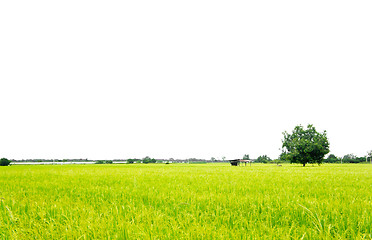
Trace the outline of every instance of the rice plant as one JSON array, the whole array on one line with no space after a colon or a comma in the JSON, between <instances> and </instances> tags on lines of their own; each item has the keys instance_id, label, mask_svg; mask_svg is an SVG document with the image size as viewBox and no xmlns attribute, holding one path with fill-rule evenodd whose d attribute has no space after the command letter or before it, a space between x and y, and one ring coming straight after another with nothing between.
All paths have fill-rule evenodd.
<instances>
[{"instance_id":1,"label":"rice plant","mask_svg":"<svg viewBox=\"0 0 372 240\"><path fill-rule=\"evenodd\" d=\"M0 168L0 239L372 239L372 166L365 164L356 165L348 164L301 167L296 165L284 165L280 168L273 165L254 164L250 167L232 167L226 164L209 164L199 165L177 164L131 164L125 165L107 164L87 165L12 166Z\"/></svg>"}]
</instances>

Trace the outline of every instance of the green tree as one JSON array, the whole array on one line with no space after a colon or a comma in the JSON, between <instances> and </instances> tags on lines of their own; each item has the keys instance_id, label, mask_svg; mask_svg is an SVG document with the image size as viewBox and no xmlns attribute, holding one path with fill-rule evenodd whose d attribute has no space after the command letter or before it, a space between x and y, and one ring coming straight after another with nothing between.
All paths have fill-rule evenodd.
<instances>
[{"instance_id":1,"label":"green tree","mask_svg":"<svg viewBox=\"0 0 372 240\"><path fill-rule=\"evenodd\" d=\"M282 157L292 163L300 163L304 166L308 163L316 163L321 164L325 155L329 153L329 143L326 132L325 130L323 133L318 133L313 125L309 124L305 130L301 125L295 127L291 134L287 132L283 132L284 138L282 141L282 146L283 152Z\"/></svg>"},{"instance_id":2,"label":"green tree","mask_svg":"<svg viewBox=\"0 0 372 240\"><path fill-rule=\"evenodd\" d=\"M345 163L352 163L356 160L357 156L351 153L352 154L347 154L343 156L342 161Z\"/></svg>"},{"instance_id":3,"label":"green tree","mask_svg":"<svg viewBox=\"0 0 372 240\"><path fill-rule=\"evenodd\" d=\"M243 157L243 160L250 160L249 154L245 154Z\"/></svg>"},{"instance_id":4,"label":"green tree","mask_svg":"<svg viewBox=\"0 0 372 240\"><path fill-rule=\"evenodd\" d=\"M259 156L255 161L255 162L260 163L267 163L271 161L270 157L269 157L266 155L261 155L263 156Z\"/></svg>"},{"instance_id":5,"label":"green tree","mask_svg":"<svg viewBox=\"0 0 372 240\"><path fill-rule=\"evenodd\" d=\"M128 164L132 164L137 160L135 159L128 159L127 162Z\"/></svg>"},{"instance_id":6,"label":"green tree","mask_svg":"<svg viewBox=\"0 0 372 240\"><path fill-rule=\"evenodd\" d=\"M331 163L336 163L338 160L337 156L333 155L335 154L331 154L326 158L328 159L324 160L324 162Z\"/></svg>"},{"instance_id":7,"label":"green tree","mask_svg":"<svg viewBox=\"0 0 372 240\"><path fill-rule=\"evenodd\" d=\"M0 161L0 166L7 166L12 162L6 158L1 158Z\"/></svg>"},{"instance_id":8,"label":"green tree","mask_svg":"<svg viewBox=\"0 0 372 240\"><path fill-rule=\"evenodd\" d=\"M146 164L149 163L156 163L156 159L151 158L148 156L146 156L146 157L142 159L142 162Z\"/></svg>"}]
</instances>

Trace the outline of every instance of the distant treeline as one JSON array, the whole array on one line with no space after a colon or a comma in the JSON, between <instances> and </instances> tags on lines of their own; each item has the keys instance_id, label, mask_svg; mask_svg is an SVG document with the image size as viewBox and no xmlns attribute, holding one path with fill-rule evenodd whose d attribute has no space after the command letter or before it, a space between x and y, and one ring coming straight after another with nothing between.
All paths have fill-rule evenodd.
<instances>
[{"instance_id":1,"label":"distant treeline","mask_svg":"<svg viewBox=\"0 0 372 240\"><path fill-rule=\"evenodd\" d=\"M333 154L329 154L328 157L323 160L323 163L366 163L366 162L370 163L371 159L371 158L367 156L359 157L353 154L347 154L342 157L338 157ZM253 162L258 163L288 163L290 162L286 160L281 158L272 160L267 155L263 155L258 157L258 158L253 160ZM246 158L244 159L250 159L248 158L244 157ZM250 155L246 155L244 156L248 156Z\"/></svg>"},{"instance_id":2,"label":"distant treeline","mask_svg":"<svg viewBox=\"0 0 372 240\"><path fill-rule=\"evenodd\" d=\"M129 164L136 163L146 163L144 164L153 163L201 163L222 162L226 162L230 161L224 158L221 160L212 157L210 160L196 158L180 159L175 159L171 158L167 159L157 159L147 156L141 159L137 158L124 159L102 160L88 160L87 158L83 159L28 159L16 160L12 159L11 162L91 162L99 164L109 164L117 162L124 162ZM359 157L353 154L347 154L342 157L338 157L331 153L328 157L323 160L323 163L364 163L372 161L365 156ZM277 159L272 159L266 155L262 155L255 159L251 159L247 153L242 158L246 160L250 160L255 163L276 163L274 164L283 163L290 163L284 159L280 157Z\"/></svg>"},{"instance_id":3,"label":"distant treeline","mask_svg":"<svg viewBox=\"0 0 372 240\"><path fill-rule=\"evenodd\" d=\"M371 160L370 159L368 156L359 157L353 154L347 154L342 157L338 157L333 154L331 154L322 162L327 163L365 163Z\"/></svg>"},{"instance_id":4,"label":"distant treeline","mask_svg":"<svg viewBox=\"0 0 372 240\"><path fill-rule=\"evenodd\" d=\"M95 161L97 160L80 159L25 159L19 160L13 159L10 161L15 162L90 162Z\"/></svg>"},{"instance_id":5,"label":"distant treeline","mask_svg":"<svg viewBox=\"0 0 372 240\"><path fill-rule=\"evenodd\" d=\"M43 162L47 163L60 162L89 162L99 164L111 164L116 162L123 163L123 162L131 164L134 163L146 163L144 164L153 163L198 163L219 162L227 162L223 160L212 159L214 160L209 160L196 158L180 159L175 159L171 158L167 159L157 159L146 156L146 157L140 159L140 158L119 159L107 160L95 160L84 158L86 159L25 159L19 160L13 159L10 161L19 163L26 162L36 162L34 163Z\"/></svg>"}]
</instances>

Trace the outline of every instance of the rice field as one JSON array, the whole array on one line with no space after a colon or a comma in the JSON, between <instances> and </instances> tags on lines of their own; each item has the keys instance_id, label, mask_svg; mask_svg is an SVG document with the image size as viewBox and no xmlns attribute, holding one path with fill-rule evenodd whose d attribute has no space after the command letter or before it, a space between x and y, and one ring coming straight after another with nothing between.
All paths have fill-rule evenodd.
<instances>
[{"instance_id":1,"label":"rice field","mask_svg":"<svg viewBox=\"0 0 372 240\"><path fill-rule=\"evenodd\" d=\"M250 167L232 167L227 164L205 164L201 165L175 164L143 164L117 165L70 165L18 166L0 167L0 239L372 239L372 166L367 164L353 165L349 164L313 166L285 165L278 167L274 165L254 164Z\"/></svg>"}]
</instances>

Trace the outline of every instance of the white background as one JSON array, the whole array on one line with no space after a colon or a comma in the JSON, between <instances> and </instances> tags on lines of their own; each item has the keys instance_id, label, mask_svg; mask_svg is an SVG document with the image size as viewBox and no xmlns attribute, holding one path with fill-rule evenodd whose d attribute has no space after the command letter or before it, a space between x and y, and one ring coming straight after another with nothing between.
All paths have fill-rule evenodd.
<instances>
[{"instance_id":1,"label":"white background","mask_svg":"<svg viewBox=\"0 0 372 240\"><path fill-rule=\"evenodd\" d=\"M313 123L318 131L327 130L332 152L338 156L351 153L363 156L372 148L371 99L372 55L372 1L202 1L80 1L0 1L0 157L15 158L79 158L104 159L141 157L168 158L239 158L248 153L253 159L265 153L274 159L279 156L283 131L291 131L296 125Z\"/></svg>"}]
</instances>

